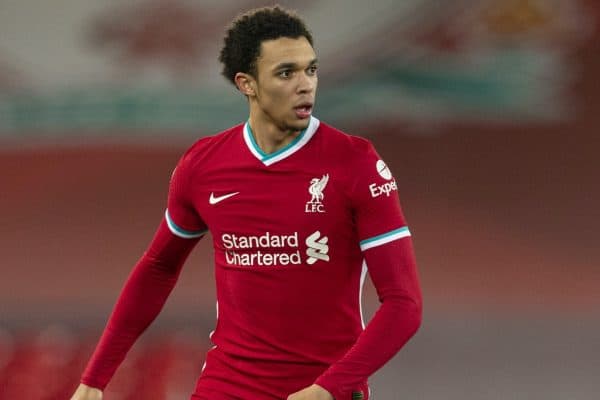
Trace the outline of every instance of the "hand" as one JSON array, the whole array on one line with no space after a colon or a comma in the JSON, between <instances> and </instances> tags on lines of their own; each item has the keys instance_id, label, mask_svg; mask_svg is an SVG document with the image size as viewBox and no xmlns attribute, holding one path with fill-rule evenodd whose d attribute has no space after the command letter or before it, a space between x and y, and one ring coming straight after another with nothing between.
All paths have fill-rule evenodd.
<instances>
[{"instance_id":1,"label":"hand","mask_svg":"<svg viewBox=\"0 0 600 400\"><path fill-rule=\"evenodd\" d=\"M314 384L288 396L286 400L334 400L334 397L326 390L318 385Z\"/></svg>"},{"instance_id":2,"label":"hand","mask_svg":"<svg viewBox=\"0 0 600 400\"><path fill-rule=\"evenodd\" d=\"M73 395L70 400L102 400L103 394L101 390L94 388L88 386L84 384L80 384Z\"/></svg>"}]
</instances>

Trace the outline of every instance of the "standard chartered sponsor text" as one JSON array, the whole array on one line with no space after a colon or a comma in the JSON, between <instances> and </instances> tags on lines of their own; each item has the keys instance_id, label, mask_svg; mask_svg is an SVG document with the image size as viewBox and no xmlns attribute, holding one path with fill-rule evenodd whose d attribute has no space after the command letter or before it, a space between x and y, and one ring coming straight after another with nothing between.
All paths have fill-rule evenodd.
<instances>
[{"instance_id":1,"label":"standard chartered sponsor text","mask_svg":"<svg viewBox=\"0 0 600 400\"><path fill-rule=\"evenodd\" d=\"M290 235L278 235L268 232L259 236L249 235L249 236L230 234L223 234L221 237L223 245L226 249L225 254L227 264L231 265L250 266L297 265L302 263L300 252L298 249L298 233L296 232ZM286 248L289 251L273 252L267 252L259 250L252 251L252 249L271 249L275 248L280 249ZM237 250L248 249L251 251L238 252Z\"/></svg>"},{"instance_id":2,"label":"standard chartered sponsor text","mask_svg":"<svg viewBox=\"0 0 600 400\"><path fill-rule=\"evenodd\" d=\"M277 235L266 232L265 234L258 236L247 236L231 234L222 234L222 240L225 248L230 249L238 248L236 249L257 248L271 248L273 247L278 248L287 246L298 248L298 233L296 232L290 235Z\"/></svg>"}]
</instances>

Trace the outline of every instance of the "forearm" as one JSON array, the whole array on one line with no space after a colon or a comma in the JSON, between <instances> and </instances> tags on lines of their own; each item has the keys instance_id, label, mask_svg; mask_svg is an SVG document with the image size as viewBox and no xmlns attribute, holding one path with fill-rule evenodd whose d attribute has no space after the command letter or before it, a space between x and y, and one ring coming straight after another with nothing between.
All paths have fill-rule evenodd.
<instances>
[{"instance_id":1,"label":"forearm","mask_svg":"<svg viewBox=\"0 0 600 400\"><path fill-rule=\"evenodd\" d=\"M360 386L364 381L393 357L417 331L420 325L422 313L421 294L416 273L416 269L412 247L408 239L402 243L388 244L389 248L369 250L370 254L365 256L382 304L372 319L355 343L346 354L317 379L315 383L325 388L337 399L350 398L352 390Z\"/></svg>"},{"instance_id":2,"label":"forearm","mask_svg":"<svg viewBox=\"0 0 600 400\"><path fill-rule=\"evenodd\" d=\"M126 283L119 297L99 342L84 372L81 381L89 386L102 389L106 386L136 340L158 315L176 282L183 264L195 242L173 237L163 222L159 228L148 250L135 266Z\"/></svg>"},{"instance_id":3,"label":"forearm","mask_svg":"<svg viewBox=\"0 0 600 400\"><path fill-rule=\"evenodd\" d=\"M145 255L136 266L127 281L121 293L95 351L82 377L82 382L90 386L103 389L123 360L126 354L137 339L159 313L174 285L176 276L156 270L151 261Z\"/></svg>"},{"instance_id":4,"label":"forearm","mask_svg":"<svg viewBox=\"0 0 600 400\"><path fill-rule=\"evenodd\" d=\"M337 399L345 398L346 393L357 387L392 358L416 332L421 323L421 312L420 307L410 300L395 299L386 301L380 307L353 347L344 356L314 382L325 388Z\"/></svg>"}]
</instances>

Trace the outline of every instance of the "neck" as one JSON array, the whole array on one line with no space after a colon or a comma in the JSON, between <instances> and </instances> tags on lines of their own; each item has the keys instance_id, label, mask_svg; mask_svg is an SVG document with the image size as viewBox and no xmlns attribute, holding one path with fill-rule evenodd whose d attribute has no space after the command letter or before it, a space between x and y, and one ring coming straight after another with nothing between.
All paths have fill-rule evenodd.
<instances>
[{"instance_id":1,"label":"neck","mask_svg":"<svg viewBox=\"0 0 600 400\"><path fill-rule=\"evenodd\" d=\"M251 113L249 120L251 131L257 144L264 153L269 154L277 151L290 143L299 135L301 131L295 130L283 129L274 124L273 122L256 116Z\"/></svg>"}]
</instances>

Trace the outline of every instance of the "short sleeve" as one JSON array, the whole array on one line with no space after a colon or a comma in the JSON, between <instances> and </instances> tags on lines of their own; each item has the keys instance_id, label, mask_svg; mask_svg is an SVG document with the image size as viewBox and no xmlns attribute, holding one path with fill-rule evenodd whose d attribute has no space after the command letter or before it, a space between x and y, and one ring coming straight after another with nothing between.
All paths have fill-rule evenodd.
<instances>
[{"instance_id":1,"label":"short sleeve","mask_svg":"<svg viewBox=\"0 0 600 400\"><path fill-rule=\"evenodd\" d=\"M370 142L366 141L354 159L352 173L354 178L350 193L354 220L362 251L407 237L411 235L400 205L397 183L386 163L380 157Z\"/></svg>"},{"instance_id":2,"label":"short sleeve","mask_svg":"<svg viewBox=\"0 0 600 400\"><path fill-rule=\"evenodd\" d=\"M190 239L200 237L207 232L207 227L194 208L192 200L193 196L193 187L191 183L191 174L188 157L184 156L175 168L171 177L167 205L167 209L165 213L166 222L171 232L177 236Z\"/></svg>"}]
</instances>

